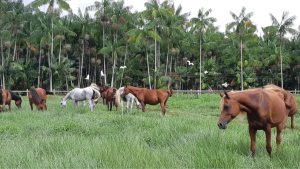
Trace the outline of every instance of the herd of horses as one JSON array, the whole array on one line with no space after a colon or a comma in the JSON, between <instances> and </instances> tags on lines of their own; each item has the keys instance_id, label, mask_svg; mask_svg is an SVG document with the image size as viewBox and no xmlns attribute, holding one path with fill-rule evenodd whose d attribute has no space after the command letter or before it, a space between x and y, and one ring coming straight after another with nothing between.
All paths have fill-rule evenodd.
<instances>
[{"instance_id":1,"label":"herd of horses","mask_svg":"<svg viewBox=\"0 0 300 169\"><path fill-rule=\"evenodd\" d=\"M242 114L246 114L248 123L251 142L251 150L253 158L255 153L256 136L257 130L261 130L265 131L267 143L266 148L269 155L271 157L272 148L271 145L271 128L276 127L277 131L276 140L277 148L279 148L281 140L281 135L284 131L288 117L291 117L291 128L294 132L294 118L298 108L297 102L294 96L289 92L275 85L267 85L261 88L251 89L235 92L228 92L224 89L224 94L220 92L221 99L220 106L221 114L217 124L220 129L226 129L228 124L236 117ZM91 85L85 88L76 88L70 91L61 101L61 106L62 108L66 107L67 101L72 100L73 104L73 108L77 108L82 101L85 107L85 101L87 101L92 112L101 96L107 107L108 111L112 111L112 107L115 106L117 111L118 106L122 107L122 116L123 114L123 101L127 102L127 114L131 102L131 112L133 103L135 102L138 109L142 104L142 111L145 112L145 108L147 104L152 105L160 104L163 116L166 112L166 105L169 97L173 96L173 90L171 86L170 90L164 89L156 89L150 90L146 88L142 88L126 85L118 89L116 88L103 85L99 87L93 82ZM41 88L31 87L28 96L29 101L32 111L33 109L33 104L36 106L37 110L47 110L46 97L48 95L53 95L54 93ZM15 103L18 108L21 108L22 99L14 93L3 88L0 92L0 104L2 104L0 111L4 111L5 105L9 105L9 109L11 110L11 100L15 100Z\"/></svg>"}]
</instances>

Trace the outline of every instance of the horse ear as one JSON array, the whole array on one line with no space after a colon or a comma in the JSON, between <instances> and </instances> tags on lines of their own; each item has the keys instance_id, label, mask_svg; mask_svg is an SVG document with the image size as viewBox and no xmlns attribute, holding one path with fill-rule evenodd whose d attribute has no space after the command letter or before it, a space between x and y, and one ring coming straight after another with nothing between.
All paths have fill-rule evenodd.
<instances>
[{"instance_id":1,"label":"horse ear","mask_svg":"<svg viewBox=\"0 0 300 169\"><path fill-rule=\"evenodd\" d=\"M224 92L225 94L227 99L229 99L229 96L227 92L226 91L225 89Z\"/></svg>"},{"instance_id":2,"label":"horse ear","mask_svg":"<svg viewBox=\"0 0 300 169\"><path fill-rule=\"evenodd\" d=\"M224 93L223 95L220 91L219 93L222 98L224 95Z\"/></svg>"}]
</instances>

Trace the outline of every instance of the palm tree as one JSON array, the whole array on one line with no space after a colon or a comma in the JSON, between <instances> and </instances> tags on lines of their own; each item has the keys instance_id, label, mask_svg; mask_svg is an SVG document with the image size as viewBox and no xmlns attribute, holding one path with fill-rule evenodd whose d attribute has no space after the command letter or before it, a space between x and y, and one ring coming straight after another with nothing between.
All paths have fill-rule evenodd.
<instances>
[{"instance_id":1,"label":"palm tree","mask_svg":"<svg viewBox=\"0 0 300 169\"><path fill-rule=\"evenodd\" d=\"M51 15L52 16L51 23L52 21L51 26L52 30L51 37L51 52L49 56L49 61L50 61L49 65L50 69L50 91L52 91L52 80L51 63L51 58L53 54L53 38L54 40L53 29L54 25L53 23L53 19L55 16L59 16L63 9L64 10L68 12L72 12L72 11L69 4L65 1L67 0L35 0L29 5L35 8L44 5L49 4L47 11L47 13ZM55 5L57 4L58 6L58 10L55 9Z\"/></svg>"},{"instance_id":2,"label":"palm tree","mask_svg":"<svg viewBox=\"0 0 300 169\"><path fill-rule=\"evenodd\" d=\"M290 12L283 12L281 19L282 18L280 24L277 20L270 12L270 16L272 21L272 26L275 26L277 29L278 34L279 38L280 46L280 61L281 79L281 86L283 89L283 80L282 63L282 42L285 34L287 33L291 33L293 34L297 32L298 31L290 27L294 26L293 25L293 22L296 18L296 16L294 16L288 17L289 13Z\"/></svg>"},{"instance_id":3,"label":"palm tree","mask_svg":"<svg viewBox=\"0 0 300 169\"><path fill-rule=\"evenodd\" d=\"M201 74L202 69L201 71L202 61L201 63L202 57L201 58L202 52L202 39L203 33L208 26L209 25L216 21L216 19L212 17L208 17L212 11L211 9L210 9L206 11L202 8L198 10L198 17L196 18L192 18L191 20L194 25L194 29L198 31L199 35L199 46L200 54L199 58L200 62L199 64L200 70L200 82L199 87L200 93L201 95L202 84L201 86L202 81L201 76L202 72Z\"/></svg>"},{"instance_id":4,"label":"palm tree","mask_svg":"<svg viewBox=\"0 0 300 169\"><path fill-rule=\"evenodd\" d=\"M246 35L247 26L246 22L251 22L250 18L252 17L254 13L252 12L245 14L246 9L247 8L243 7L239 16L234 13L230 11L230 14L234 20L235 21L233 21L226 25L226 31L228 31L232 29L236 34L237 36L240 40L240 44L241 62L241 90L243 90L243 57L242 53L243 47L243 39Z\"/></svg>"}]
</instances>

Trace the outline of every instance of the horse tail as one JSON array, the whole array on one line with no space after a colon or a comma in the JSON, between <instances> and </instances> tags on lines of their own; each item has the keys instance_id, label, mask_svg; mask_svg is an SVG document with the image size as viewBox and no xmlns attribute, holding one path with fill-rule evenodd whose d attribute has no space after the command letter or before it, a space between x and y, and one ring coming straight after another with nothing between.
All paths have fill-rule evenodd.
<instances>
[{"instance_id":1,"label":"horse tail","mask_svg":"<svg viewBox=\"0 0 300 169\"><path fill-rule=\"evenodd\" d=\"M92 100L95 102L99 101L98 100L101 96L100 92L96 89L92 88L92 90L96 93L98 97L95 99Z\"/></svg>"},{"instance_id":2,"label":"horse tail","mask_svg":"<svg viewBox=\"0 0 300 169\"><path fill-rule=\"evenodd\" d=\"M46 93L46 95L54 95L54 92L51 92L44 89Z\"/></svg>"},{"instance_id":3,"label":"horse tail","mask_svg":"<svg viewBox=\"0 0 300 169\"><path fill-rule=\"evenodd\" d=\"M168 91L169 98L170 97L172 97L173 93L173 89L174 88L170 87L170 91Z\"/></svg>"},{"instance_id":4,"label":"horse tail","mask_svg":"<svg viewBox=\"0 0 300 169\"><path fill-rule=\"evenodd\" d=\"M35 88L36 87L32 87L31 86L30 91L32 95L32 100L34 104L41 104L42 102L42 100L38 94Z\"/></svg>"},{"instance_id":5,"label":"horse tail","mask_svg":"<svg viewBox=\"0 0 300 169\"><path fill-rule=\"evenodd\" d=\"M122 106L120 102L121 98L120 96L124 89L124 87L122 87L120 88L116 91L116 100L117 104L121 107L123 107L123 104Z\"/></svg>"},{"instance_id":6,"label":"horse tail","mask_svg":"<svg viewBox=\"0 0 300 169\"><path fill-rule=\"evenodd\" d=\"M291 94L282 88L275 85L267 85L263 87L263 89L271 91L277 93L279 96L284 102L287 109L291 109L294 103L291 99L290 95Z\"/></svg>"}]
</instances>

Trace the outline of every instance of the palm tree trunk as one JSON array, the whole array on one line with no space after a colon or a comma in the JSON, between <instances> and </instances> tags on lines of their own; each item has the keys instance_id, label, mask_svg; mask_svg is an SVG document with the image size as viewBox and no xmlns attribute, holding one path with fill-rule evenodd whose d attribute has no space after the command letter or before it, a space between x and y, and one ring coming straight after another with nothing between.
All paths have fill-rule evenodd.
<instances>
[{"instance_id":1,"label":"palm tree trunk","mask_svg":"<svg viewBox=\"0 0 300 169\"><path fill-rule=\"evenodd\" d=\"M126 48L124 61L124 65L123 66L127 65L126 64L126 60L127 52L128 44L126 41ZM124 72L124 68L122 71L121 81L120 86L121 88L122 85L122 81Z\"/></svg>"},{"instance_id":2,"label":"palm tree trunk","mask_svg":"<svg viewBox=\"0 0 300 169\"><path fill-rule=\"evenodd\" d=\"M146 48L147 62L148 76L149 84L149 88L151 91L151 79L149 65L149 59L147 47Z\"/></svg>"},{"instance_id":3,"label":"palm tree trunk","mask_svg":"<svg viewBox=\"0 0 300 169\"><path fill-rule=\"evenodd\" d=\"M4 61L3 48L3 42L1 37L1 52L2 64L2 68L4 65ZM3 71L2 76L2 86L4 90L5 88L5 76Z\"/></svg>"},{"instance_id":4,"label":"palm tree trunk","mask_svg":"<svg viewBox=\"0 0 300 169\"><path fill-rule=\"evenodd\" d=\"M167 70L168 62L169 48L169 41L168 43L167 56L166 62L165 67L166 65L165 77L167 74Z\"/></svg>"},{"instance_id":5,"label":"palm tree trunk","mask_svg":"<svg viewBox=\"0 0 300 169\"><path fill-rule=\"evenodd\" d=\"M282 64L282 55L281 44L282 44L280 39L280 62L281 76L281 88L283 88L283 77Z\"/></svg>"},{"instance_id":6,"label":"palm tree trunk","mask_svg":"<svg viewBox=\"0 0 300 169\"><path fill-rule=\"evenodd\" d=\"M243 65L242 52L242 42L243 44L242 39L241 37L241 89L243 92Z\"/></svg>"},{"instance_id":7,"label":"palm tree trunk","mask_svg":"<svg viewBox=\"0 0 300 169\"><path fill-rule=\"evenodd\" d=\"M38 73L39 74L38 77L38 87L40 87L40 71L41 59L41 55L42 49L40 44L40 48L39 52L40 50L39 60Z\"/></svg>"},{"instance_id":8,"label":"palm tree trunk","mask_svg":"<svg viewBox=\"0 0 300 169\"><path fill-rule=\"evenodd\" d=\"M154 89L156 89L156 83L157 69L157 60L156 62L157 58L157 50L156 52L157 48L156 37L156 35L155 36L155 69L154 82ZM156 26L155 27L155 34L156 34Z\"/></svg>"},{"instance_id":9,"label":"palm tree trunk","mask_svg":"<svg viewBox=\"0 0 300 169\"><path fill-rule=\"evenodd\" d=\"M202 73L201 67L202 63L201 59L201 55L202 51L201 46L202 45L201 42L201 30L200 33L200 39L199 43L200 41L199 45L200 43L199 49L200 47L200 52L199 52L200 54L199 58L200 60L200 64L199 62L200 65L199 64L200 71L199 73L200 79L199 89L200 93L199 92L200 96L202 92L202 82L201 71Z\"/></svg>"},{"instance_id":10,"label":"palm tree trunk","mask_svg":"<svg viewBox=\"0 0 300 169\"><path fill-rule=\"evenodd\" d=\"M60 39L60 44L59 57L59 62L60 64L61 52L61 41Z\"/></svg>"},{"instance_id":11,"label":"palm tree trunk","mask_svg":"<svg viewBox=\"0 0 300 169\"><path fill-rule=\"evenodd\" d=\"M51 54L49 56L49 62L50 76L50 90L51 92L53 87L52 86L52 75L51 62L51 58L53 54L53 42L54 44L53 40L54 42L53 37L54 39L53 34L53 18L52 20L52 27L51 32L52 30L51 35Z\"/></svg>"},{"instance_id":12,"label":"palm tree trunk","mask_svg":"<svg viewBox=\"0 0 300 169\"><path fill-rule=\"evenodd\" d=\"M17 44L16 46L17 42L17 34L16 36L14 48L13 59L12 59L14 62L16 53L16 48Z\"/></svg>"},{"instance_id":13,"label":"palm tree trunk","mask_svg":"<svg viewBox=\"0 0 300 169\"><path fill-rule=\"evenodd\" d=\"M106 63L105 65L106 61L105 60L106 56L107 55L103 54L103 69L105 77L104 75L104 81L105 85L107 85L106 72ZM103 23L103 49L105 46L104 42L105 36L105 30L104 29L105 27Z\"/></svg>"},{"instance_id":14,"label":"palm tree trunk","mask_svg":"<svg viewBox=\"0 0 300 169\"><path fill-rule=\"evenodd\" d=\"M83 49L82 50L81 65L80 70L80 75L79 80L80 78L79 82L80 80L79 84L79 88L81 86L82 78L83 62L84 52L85 52L84 49L85 48L84 43L84 38L82 41L83 45L82 43L83 47L82 45Z\"/></svg>"}]
</instances>

